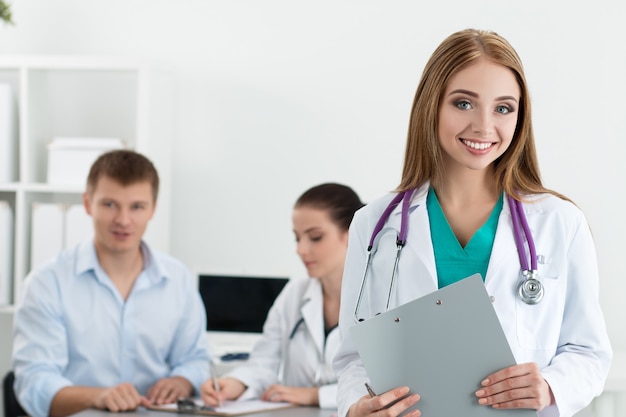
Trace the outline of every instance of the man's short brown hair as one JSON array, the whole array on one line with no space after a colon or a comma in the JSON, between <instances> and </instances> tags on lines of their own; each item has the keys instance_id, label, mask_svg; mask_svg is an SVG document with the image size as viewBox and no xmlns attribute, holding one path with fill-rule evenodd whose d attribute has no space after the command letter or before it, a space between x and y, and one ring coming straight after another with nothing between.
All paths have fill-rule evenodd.
<instances>
[{"instance_id":1,"label":"man's short brown hair","mask_svg":"<svg viewBox=\"0 0 626 417\"><path fill-rule=\"evenodd\" d=\"M130 150L113 150L105 153L98 157L91 167L87 180L87 192L92 193L96 187L98 180L104 176L108 177L125 186L142 181L149 181L151 185L153 196L153 201L156 202L159 188L159 178L158 173L152 162L140 153Z\"/></svg>"}]
</instances>

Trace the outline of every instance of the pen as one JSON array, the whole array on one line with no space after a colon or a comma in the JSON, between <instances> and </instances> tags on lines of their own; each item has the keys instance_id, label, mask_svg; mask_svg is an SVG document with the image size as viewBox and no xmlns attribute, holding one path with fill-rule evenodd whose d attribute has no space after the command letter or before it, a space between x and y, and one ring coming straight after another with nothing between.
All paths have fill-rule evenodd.
<instances>
[{"instance_id":1,"label":"pen","mask_svg":"<svg viewBox=\"0 0 626 417\"><path fill-rule=\"evenodd\" d=\"M376 395L376 394L369 384L366 382L365 381L365 386L368 392L371 397L375 397Z\"/></svg>"},{"instance_id":2,"label":"pen","mask_svg":"<svg viewBox=\"0 0 626 417\"><path fill-rule=\"evenodd\" d=\"M220 389L217 377L217 376L215 364L212 359L210 362L210 368L211 376L213 383L218 399L218 403L219 407L223 406L222 400L220 394Z\"/></svg>"}]
</instances>

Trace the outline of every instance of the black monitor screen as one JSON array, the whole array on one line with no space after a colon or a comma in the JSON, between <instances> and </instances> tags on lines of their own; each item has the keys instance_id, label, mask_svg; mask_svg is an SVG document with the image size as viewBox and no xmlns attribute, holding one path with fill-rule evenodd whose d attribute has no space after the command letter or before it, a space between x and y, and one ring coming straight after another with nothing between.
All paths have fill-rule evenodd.
<instances>
[{"instance_id":1,"label":"black monitor screen","mask_svg":"<svg viewBox=\"0 0 626 417\"><path fill-rule=\"evenodd\" d=\"M250 332L261 333L267 314L275 299L287 282L289 278L281 277L259 277L199 274L199 291L205 306L207 319L207 331Z\"/></svg>"}]
</instances>

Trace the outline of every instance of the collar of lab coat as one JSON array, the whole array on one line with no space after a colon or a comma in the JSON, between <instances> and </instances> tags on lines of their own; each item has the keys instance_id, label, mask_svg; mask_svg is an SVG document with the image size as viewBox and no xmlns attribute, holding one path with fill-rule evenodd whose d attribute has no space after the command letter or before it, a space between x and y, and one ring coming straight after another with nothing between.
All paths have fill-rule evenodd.
<instances>
[{"instance_id":1,"label":"collar of lab coat","mask_svg":"<svg viewBox=\"0 0 626 417\"><path fill-rule=\"evenodd\" d=\"M428 182L414 192L411 198L411 201L409 205L409 210L411 214L418 206L425 205L427 195L430 187L430 183ZM390 215L390 219L393 217L399 217L402 211L402 201L399 202L393 210Z\"/></svg>"},{"instance_id":2,"label":"collar of lab coat","mask_svg":"<svg viewBox=\"0 0 626 417\"><path fill-rule=\"evenodd\" d=\"M407 244L404 250L411 250L421 261L429 272L429 281L433 291L438 288L436 268L431 236L428 212L426 208L426 199L431 183L426 183L414 192L409 207ZM506 197L499 219L486 277L484 282L488 284L495 271L501 270L501 265L508 263L515 264L519 270L519 257L513 236L513 229L511 217L511 210ZM533 218L544 213L539 196L526 196L528 203L523 204L524 211L527 217L533 238L538 233L533 227ZM401 221L402 201L394 208L387 223L400 231ZM420 233L411 232L411 230L422 230Z\"/></svg>"},{"instance_id":3,"label":"collar of lab coat","mask_svg":"<svg viewBox=\"0 0 626 417\"><path fill-rule=\"evenodd\" d=\"M403 251L412 251L414 256L417 257L426 268L429 276L419 278L420 280L427 279L423 283L433 290L437 290L437 276L428 215L426 207L426 198L431 184L428 182L414 192L412 196L409 208L407 241ZM402 200L390 214L387 224L395 228L399 234L401 226ZM414 232L417 230L421 232Z\"/></svg>"}]
</instances>

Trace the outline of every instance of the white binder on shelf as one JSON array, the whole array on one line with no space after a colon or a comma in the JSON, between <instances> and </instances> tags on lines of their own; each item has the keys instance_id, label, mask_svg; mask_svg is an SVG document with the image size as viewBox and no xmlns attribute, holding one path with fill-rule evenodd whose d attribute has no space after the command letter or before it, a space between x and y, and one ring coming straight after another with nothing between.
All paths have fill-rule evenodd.
<instances>
[{"instance_id":1,"label":"white binder on shelf","mask_svg":"<svg viewBox=\"0 0 626 417\"><path fill-rule=\"evenodd\" d=\"M86 212L82 204L73 204L41 203L33 203L32 210L31 239L31 248L30 269L55 256L64 249L70 248L93 235L93 224L91 218Z\"/></svg>"},{"instance_id":2,"label":"white binder on shelf","mask_svg":"<svg viewBox=\"0 0 626 417\"><path fill-rule=\"evenodd\" d=\"M0 201L0 306L10 304L11 300L12 265L13 217L13 213L10 205L5 201Z\"/></svg>"},{"instance_id":3,"label":"white binder on shelf","mask_svg":"<svg viewBox=\"0 0 626 417\"><path fill-rule=\"evenodd\" d=\"M42 263L58 254L63 248L64 220L64 205L55 203L38 203L33 204L32 209L31 240L30 269L33 269Z\"/></svg>"},{"instance_id":4,"label":"white binder on shelf","mask_svg":"<svg viewBox=\"0 0 626 417\"><path fill-rule=\"evenodd\" d=\"M15 163L17 159L17 120L16 103L13 96L13 92L10 84L6 83L0 83L0 183L8 183L16 180L16 175L17 167Z\"/></svg>"},{"instance_id":5,"label":"white binder on shelf","mask_svg":"<svg viewBox=\"0 0 626 417\"><path fill-rule=\"evenodd\" d=\"M83 185L93 163L102 153L113 150L125 148L124 140L117 138L63 138L57 137L52 140L48 147L48 161L47 182L51 184L70 185Z\"/></svg>"},{"instance_id":6,"label":"white binder on shelf","mask_svg":"<svg viewBox=\"0 0 626 417\"><path fill-rule=\"evenodd\" d=\"M87 213L83 205L81 204L73 204L67 206L65 213L65 223L64 244L64 248L68 249L85 240L93 235L93 223L91 218Z\"/></svg>"}]
</instances>

